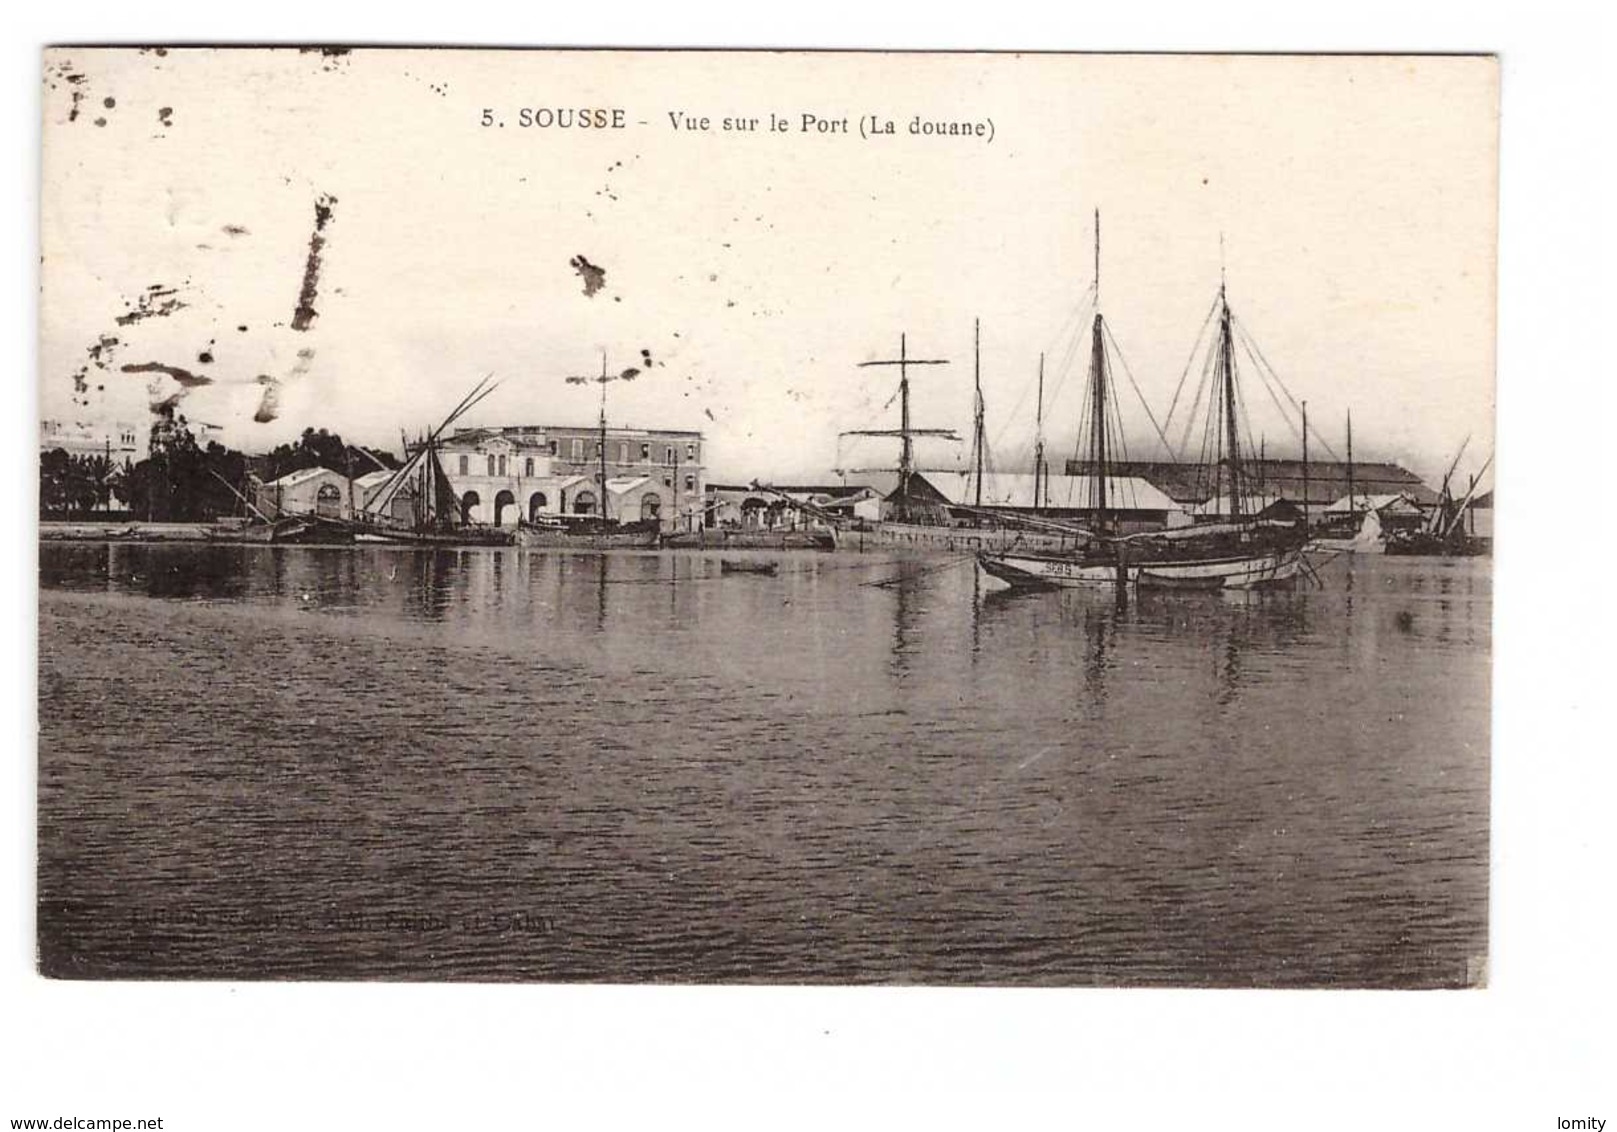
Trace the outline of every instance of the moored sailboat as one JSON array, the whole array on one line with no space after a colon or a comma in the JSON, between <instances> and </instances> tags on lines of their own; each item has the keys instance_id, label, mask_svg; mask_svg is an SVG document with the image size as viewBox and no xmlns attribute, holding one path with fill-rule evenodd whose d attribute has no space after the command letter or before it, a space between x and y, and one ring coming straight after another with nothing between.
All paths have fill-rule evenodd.
<instances>
[{"instance_id":1,"label":"moored sailboat","mask_svg":"<svg viewBox=\"0 0 1617 1132\"><path fill-rule=\"evenodd\" d=\"M1386 554L1412 556L1470 557L1487 554L1488 544L1466 532L1464 520L1475 496L1479 482L1492 463L1492 455L1485 461L1480 471L1471 477L1470 487L1457 501L1451 488L1455 471L1469 441L1467 437L1442 480L1437 504L1422 528L1396 532L1386 540Z\"/></svg>"},{"instance_id":2,"label":"moored sailboat","mask_svg":"<svg viewBox=\"0 0 1617 1132\"><path fill-rule=\"evenodd\" d=\"M1070 546L1079 532L1065 523L1006 513L984 497L985 475L990 475L986 422L986 404L982 393L980 339L974 327L974 407L969 502L943 493L916 465L914 446L918 438L962 439L952 428L917 428L911 424L909 367L947 365L946 359L919 359L908 356L906 335L901 335L898 358L860 362L861 368L895 366L899 369L900 427L859 429L842 432L841 436L894 438L900 441L896 488L882 500L882 518L857 525L858 541L915 549L969 552L1018 544L1057 551ZM842 469L842 471L891 472L891 468Z\"/></svg>"},{"instance_id":3,"label":"moored sailboat","mask_svg":"<svg viewBox=\"0 0 1617 1132\"><path fill-rule=\"evenodd\" d=\"M406 456L405 462L371 490L355 510L355 518L349 525L356 541L398 543L429 546L512 545L514 533L497 527L485 527L468 522L440 459L438 441L448 428L498 387L485 376L436 429L429 432Z\"/></svg>"},{"instance_id":4,"label":"moored sailboat","mask_svg":"<svg viewBox=\"0 0 1617 1132\"><path fill-rule=\"evenodd\" d=\"M520 521L513 537L516 545L528 548L563 548L595 550L653 548L658 546L662 536L659 522L655 520L625 521L609 512L614 481L609 478L606 455L607 443L606 395L608 386L616 382L633 380L639 371L631 369L614 374L609 372L607 356L603 350L600 375L575 375L565 378L568 384L597 384L600 388L597 453L600 463L596 480L600 493L600 515L557 515Z\"/></svg>"},{"instance_id":5,"label":"moored sailboat","mask_svg":"<svg viewBox=\"0 0 1617 1132\"><path fill-rule=\"evenodd\" d=\"M1121 440L1112 388L1107 326L1099 304L1099 222L1096 218L1096 307L1092 322L1090 359L1081 435L1086 437L1090 490L1088 535L1075 550L1054 553L1018 548L980 553L977 559L986 573L1015 587L1104 585L1167 589L1247 589L1290 586L1305 568L1302 553L1307 534L1304 524L1267 516L1251 503L1249 478L1242 463L1245 450L1238 425L1237 381L1230 310L1222 281L1216 306L1220 323L1209 365L1212 381L1206 436L1213 471L1212 500L1227 501L1227 519L1197 525L1125 534L1119 524L1115 498L1114 451Z\"/></svg>"}]
</instances>

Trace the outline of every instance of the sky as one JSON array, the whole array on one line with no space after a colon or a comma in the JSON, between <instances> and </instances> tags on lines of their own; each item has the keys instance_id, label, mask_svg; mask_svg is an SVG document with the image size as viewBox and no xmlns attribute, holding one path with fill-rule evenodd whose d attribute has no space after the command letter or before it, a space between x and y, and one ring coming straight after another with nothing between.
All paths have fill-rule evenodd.
<instances>
[{"instance_id":1,"label":"sky","mask_svg":"<svg viewBox=\"0 0 1617 1132\"><path fill-rule=\"evenodd\" d=\"M259 452L317 426L381 447L434 426L485 373L502 382L464 424L592 424L599 390L567 376L639 370L609 388L609 424L703 430L710 479L820 480L839 467L892 464L891 440L838 441L841 430L897 426L894 372L859 363L894 356L903 333L911 355L950 362L913 371L914 423L971 433L974 323L994 465L1014 471L1030 459L1039 355L1046 355L1046 431L1053 460L1073 454L1086 355L1085 295L1095 280L1094 210L1101 210L1101 306L1146 405L1163 417L1223 273L1232 307L1325 443L1340 453L1350 410L1357 459L1394 459L1434 481L1469 436L1462 476L1487 459L1493 434L1498 77L1493 60L1455 57L1217 57L539 52L57 49L44 54L40 412L45 419L146 422L155 402L220 427L225 443ZM1271 456L1296 454L1295 433L1246 366L1250 426ZM522 110L620 109L624 129L525 128ZM1120 406L1133 456L1158 455L1142 401L1125 388ZM911 136L915 118L991 127L992 137ZM922 446L922 465L953 466L968 449L940 441ZM861 138L863 116L894 123L895 135ZM709 130L675 129L669 115L710 119ZM724 131L725 117L760 119L757 131Z\"/></svg>"}]
</instances>

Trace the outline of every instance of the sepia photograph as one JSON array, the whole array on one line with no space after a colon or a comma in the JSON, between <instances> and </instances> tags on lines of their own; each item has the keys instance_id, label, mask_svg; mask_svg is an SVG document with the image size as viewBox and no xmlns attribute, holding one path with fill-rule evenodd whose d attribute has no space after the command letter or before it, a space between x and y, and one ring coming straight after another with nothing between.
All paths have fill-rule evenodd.
<instances>
[{"instance_id":1,"label":"sepia photograph","mask_svg":"<svg viewBox=\"0 0 1617 1132\"><path fill-rule=\"evenodd\" d=\"M1612 721L1599 500L1608 405L1612 161L1599 113L1610 19L1571 7L1190 5L922 10L903 5L430 6L120 7L91 0L14 20L12 326L21 395L8 454L32 499L7 557L12 743L0 1126L76 1132L490 1127L683 1128L1501 1129L1601 1132L1612 1114Z\"/></svg>"},{"instance_id":2,"label":"sepia photograph","mask_svg":"<svg viewBox=\"0 0 1617 1132\"><path fill-rule=\"evenodd\" d=\"M43 57L39 273L37 967L49 979L1389 989L1482 988L1489 982L1490 780L1499 61L1488 55L1130 55L149 46L48 48Z\"/></svg>"}]
</instances>

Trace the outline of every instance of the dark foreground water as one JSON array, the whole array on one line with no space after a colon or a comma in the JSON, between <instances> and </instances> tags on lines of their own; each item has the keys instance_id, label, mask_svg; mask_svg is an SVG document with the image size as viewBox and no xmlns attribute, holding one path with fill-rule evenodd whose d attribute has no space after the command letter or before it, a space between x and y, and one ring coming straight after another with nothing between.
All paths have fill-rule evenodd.
<instances>
[{"instance_id":1,"label":"dark foreground water","mask_svg":"<svg viewBox=\"0 0 1617 1132\"><path fill-rule=\"evenodd\" d=\"M1324 590L1277 596L1148 596L1119 611L1105 593L997 594L970 562L777 552L778 577L721 573L718 555L164 546L53 545L40 548L39 948L44 972L66 977L347 978L1456 987L1477 981L1486 950L1490 608L1488 562L1370 558L1330 564Z\"/></svg>"}]
</instances>

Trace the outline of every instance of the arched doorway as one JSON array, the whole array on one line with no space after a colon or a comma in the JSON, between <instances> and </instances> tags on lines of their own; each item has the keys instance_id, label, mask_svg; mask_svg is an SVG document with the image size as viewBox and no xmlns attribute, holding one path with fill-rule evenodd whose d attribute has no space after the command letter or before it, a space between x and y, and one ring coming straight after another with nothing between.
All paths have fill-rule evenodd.
<instances>
[{"instance_id":1,"label":"arched doorway","mask_svg":"<svg viewBox=\"0 0 1617 1132\"><path fill-rule=\"evenodd\" d=\"M460 501L461 518L462 524L469 524L473 522L472 512L482 503L480 497L476 490L465 492Z\"/></svg>"},{"instance_id":2,"label":"arched doorway","mask_svg":"<svg viewBox=\"0 0 1617 1132\"><path fill-rule=\"evenodd\" d=\"M316 514L321 517L328 518L340 518L342 509L342 498L340 490L334 485L327 483L319 488L316 495Z\"/></svg>"},{"instance_id":3,"label":"arched doorway","mask_svg":"<svg viewBox=\"0 0 1617 1132\"><path fill-rule=\"evenodd\" d=\"M642 499L640 516L643 521L654 521L660 518L661 498L654 494L646 494Z\"/></svg>"},{"instance_id":4,"label":"arched doorway","mask_svg":"<svg viewBox=\"0 0 1617 1132\"><path fill-rule=\"evenodd\" d=\"M575 493L573 504L574 513L580 515L589 515L595 513L596 497L592 491L585 489Z\"/></svg>"},{"instance_id":5,"label":"arched doorway","mask_svg":"<svg viewBox=\"0 0 1617 1132\"><path fill-rule=\"evenodd\" d=\"M515 511L516 503L514 495L510 490L501 489L497 494L494 501L494 525L499 526L503 524L503 514L508 507Z\"/></svg>"},{"instance_id":6,"label":"arched doorway","mask_svg":"<svg viewBox=\"0 0 1617 1132\"><path fill-rule=\"evenodd\" d=\"M528 509L528 516L531 521L536 521L548 504L547 495L543 492L534 492L530 497Z\"/></svg>"}]
</instances>

